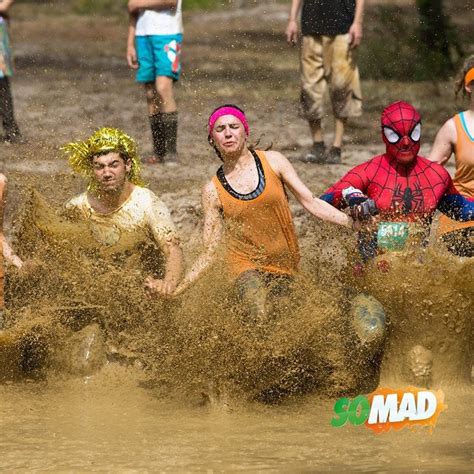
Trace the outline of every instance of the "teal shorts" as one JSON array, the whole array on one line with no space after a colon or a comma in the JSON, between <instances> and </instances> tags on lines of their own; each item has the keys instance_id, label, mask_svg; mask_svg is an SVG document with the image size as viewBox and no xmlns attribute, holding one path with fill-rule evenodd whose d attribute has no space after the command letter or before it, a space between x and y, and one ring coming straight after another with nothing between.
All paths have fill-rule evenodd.
<instances>
[{"instance_id":1,"label":"teal shorts","mask_svg":"<svg viewBox=\"0 0 474 474\"><path fill-rule=\"evenodd\" d=\"M136 36L135 41L137 56L139 67L137 71L136 78L137 82L144 83L154 82L157 76L165 76L170 77L177 82L181 73L181 56L182 34L175 35L160 35Z\"/></svg>"},{"instance_id":2,"label":"teal shorts","mask_svg":"<svg viewBox=\"0 0 474 474\"><path fill-rule=\"evenodd\" d=\"M0 78L8 77L13 75L13 68L12 55L10 47L7 23L4 17L0 16Z\"/></svg>"}]
</instances>

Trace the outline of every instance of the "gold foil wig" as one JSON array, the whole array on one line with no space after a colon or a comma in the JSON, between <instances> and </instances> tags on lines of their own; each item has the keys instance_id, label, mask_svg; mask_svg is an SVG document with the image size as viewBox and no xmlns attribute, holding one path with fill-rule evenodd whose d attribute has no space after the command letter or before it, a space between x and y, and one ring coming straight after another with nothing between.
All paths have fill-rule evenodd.
<instances>
[{"instance_id":1,"label":"gold foil wig","mask_svg":"<svg viewBox=\"0 0 474 474\"><path fill-rule=\"evenodd\" d=\"M89 189L94 187L94 183L92 167L92 160L94 156L100 155L109 152L115 152L121 154L122 157L130 160L131 168L128 174L129 181L137 185L144 185L140 175L140 162L135 141L129 136L119 129L103 127L95 132L91 137L84 141L72 142L65 145L61 148L68 156L69 163L73 170L89 179Z\"/></svg>"}]
</instances>

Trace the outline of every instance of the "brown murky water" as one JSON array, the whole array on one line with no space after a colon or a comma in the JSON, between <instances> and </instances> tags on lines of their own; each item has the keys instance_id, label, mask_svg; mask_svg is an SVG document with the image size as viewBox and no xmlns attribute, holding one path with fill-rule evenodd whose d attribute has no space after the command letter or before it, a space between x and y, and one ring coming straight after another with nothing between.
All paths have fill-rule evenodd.
<instances>
[{"instance_id":1,"label":"brown murky water","mask_svg":"<svg viewBox=\"0 0 474 474\"><path fill-rule=\"evenodd\" d=\"M247 405L229 412L211 408L188 408L155 398L151 392L137 387L132 374L115 367L108 367L99 374L89 379L39 384L0 385L0 467L5 470L102 471L106 470L195 471L335 471L345 470L367 472L402 471L441 472L469 472L472 467L472 393L447 393L448 411L442 414L433 433L403 431L377 435L362 427L331 428L332 402L311 397L282 406Z\"/></svg>"},{"instance_id":2,"label":"brown murky water","mask_svg":"<svg viewBox=\"0 0 474 474\"><path fill-rule=\"evenodd\" d=\"M390 335L382 367L382 385L402 388L412 384L444 389L448 406L431 435L427 430L393 432L377 436L364 427L331 428L335 389L364 392L376 387L379 371L351 347L347 303L360 291L332 273L331 284L321 285L317 271L325 255L306 257L306 275L318 275L314 281L296 281L289 298L280 300L277 317L260 328L248 325L229 299L226 281L211 274L179 302L147 301L139 284L144 271L135 257L108 265L90 242L81 249L78 245L87 229L61 221L40 195L35 195L23 214L25 222L18 226L18 250L26 253L31 247L41 265L26 279L10 274L8 324L16 337L30 341L33 364L20 367L21 377L12 376L0 386L0 466L5 469L88 470L176 470L180 471L265 470L348 470L363 471L447 470L468 471L472 460L472 387L470 383L470 302L472 279L464 278L473 270L469 260L459 260L431 248L417 255L418 263L413 265L413 254L389 258L390 272L371 271L357 284L380 298L389 318ZM92 322L103 335L105 346L88 346L95 358L82 374L74 360L84 356L71 349L83 326L90 329ZM406 367L413 345L430 350L428 373L417 379ZM427 279L431 272L440 268L439 284ZM105 362L102 351L109 353L109 362ZM407 272L407 259L411 259L411 271ZM73 341L63 346L58 340ZM432 303L442 292L443 298Z\"/></svg>"}]
</instances>

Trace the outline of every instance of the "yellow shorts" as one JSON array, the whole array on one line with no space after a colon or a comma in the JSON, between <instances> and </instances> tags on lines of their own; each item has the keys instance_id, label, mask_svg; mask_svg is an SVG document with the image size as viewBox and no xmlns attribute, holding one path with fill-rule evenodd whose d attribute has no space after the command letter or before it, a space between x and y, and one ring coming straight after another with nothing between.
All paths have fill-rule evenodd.
<instances>
[{"instance_id":1,"label":"yellow shorts","mask_svg":"<svg viewBox=\"0 0 474 474\"><path fill-rule=\"evenodd\" d=\"M345 118L361 116L362 111L362 100L358 67L355 65L354 51L349 48L349 34L332 36L310 35L303 36L301 55L301 103L300 111L302 116L308 120L317 120L323 118L323 109L324 95L328 84L334 116L338 118Z\"/></svg>"}]
</instances>

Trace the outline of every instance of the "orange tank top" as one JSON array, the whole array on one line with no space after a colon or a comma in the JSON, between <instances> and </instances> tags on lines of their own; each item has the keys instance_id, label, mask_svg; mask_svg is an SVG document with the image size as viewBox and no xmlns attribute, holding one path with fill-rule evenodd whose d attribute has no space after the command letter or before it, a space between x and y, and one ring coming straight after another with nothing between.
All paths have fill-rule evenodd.
<instances>
[{"instance_id":1,"label":"orange tank top","mask_svg":"<svg viewBox=\"0 0 474 474\"><path fill-rule=\"evenodd\" d=\"M470 198L474 198L474 137L470 135L463 112L454 116L453 120L455 124L457 136L455 149L456 169L453 181L454 185L460 194ZM439 220L439 234L441 235L473 226L472 221L462 222L452 220L443 214Z\"/></svg>"},{"instance_id":2,"label":"orange tank top","mask_svg":"<svg viewBox=\"0 0 474 474\"><path fill-rule=\"evenodd\" d=\"M226 181L221 168L218 172L220 179L216 174L212 180L215 186L223 209L226 231L226 257L230 271L235 277L248 270L253 270L281 274L295 274L300 259L298 243L292 219L287 196L282 182L272 169L265 157L264 151L256 151L254 155L258 169L261 168L258 190L264 179L263 189L256 197L242 200Z\"/></svg>"},{"instance_id":3,"label":"orange tank top","mask_svg":"<svg viewBox=\"0 0 474 474\"><path fill-rule=\"evenodd\" d=\"M457 134L457 138L455 150L456 162L456 170L453 182L457 190L463 195L470 198L474 198L474 137L467 128L467 123L463 113L455 115L454 120Z\"/></svg>"}]
</instances>

